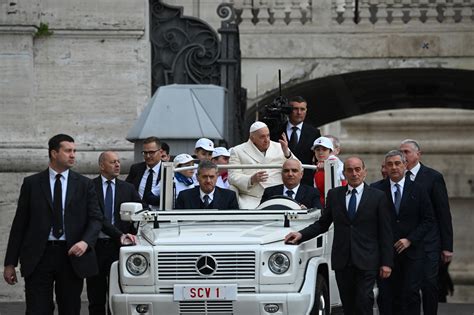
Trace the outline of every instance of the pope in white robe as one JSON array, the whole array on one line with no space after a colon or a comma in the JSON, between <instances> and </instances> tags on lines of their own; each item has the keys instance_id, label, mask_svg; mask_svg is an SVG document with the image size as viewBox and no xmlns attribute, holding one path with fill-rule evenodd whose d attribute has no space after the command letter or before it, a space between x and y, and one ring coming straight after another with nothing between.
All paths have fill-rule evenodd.
<instances>
[{"instance_id":1,"label":"pope in white robe","mask_svg":"<svg viewBox=\"0 0 474 315\"><path fill-rule=\"evenodd\" d=\"M277 164L281 165L288 159L292 157L292 154L288 147L288 142L285 136L277 142L271 141L268 126L262 122L256 121L250 128L250 136L248 141L232 148L231 150L229 165L244 164ZM282 184L281 169L265 169L229 169L229 181L231 188L237 192L240 209L255 209L259 204L265 188L276 185Z\"/></svg>"}]
</instances>

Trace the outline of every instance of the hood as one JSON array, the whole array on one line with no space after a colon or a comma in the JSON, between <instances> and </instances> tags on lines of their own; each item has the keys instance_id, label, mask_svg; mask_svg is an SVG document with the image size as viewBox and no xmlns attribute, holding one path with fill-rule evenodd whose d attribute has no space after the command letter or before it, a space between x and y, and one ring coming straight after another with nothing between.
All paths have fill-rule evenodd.
<instances>
[{"instance_id":1,"label":"hood","mask_svg":"<svg viewBox=\"0 0 474 315\"><path fill-rule=\"evenodd\" d=\"M294 224L289 228L284 228L282 221L266 222L247 222L193 222L160 224L159 228L153 229L152 224L148 224L141 229L141 235L149 242L154 245L168 245L203 244L207 245L214 244L218 245L233 244L239 244L243 245L248 244L265 244L282 241L287 233L299 230L298 225Z\"/></svg>"}]
</instances>

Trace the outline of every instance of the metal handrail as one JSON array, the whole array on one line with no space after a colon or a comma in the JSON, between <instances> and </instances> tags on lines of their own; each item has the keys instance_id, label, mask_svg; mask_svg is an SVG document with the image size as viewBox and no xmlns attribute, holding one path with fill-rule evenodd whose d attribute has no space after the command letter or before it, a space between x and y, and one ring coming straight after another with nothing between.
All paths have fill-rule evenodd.
<instances>
[{"instance_id":1,"label":"metal handrail","mask_svg":"<svg viewBox=\"0 0 474 315\"><path fill-rule=\"evenodd\" d=\"M277 169L282 167L282 165L278 164L244 164L246 165L240 164L220 164L222 165L217 165L217 168L234 169ZM197 169L198 165L194 165L192 166L188 166L176 168L174 168L174 172L178 172L187 170L196 169ZM314 170L318 167L314 165L302 164L303 169L310 169Z\"/></svg>"}]
</instances>

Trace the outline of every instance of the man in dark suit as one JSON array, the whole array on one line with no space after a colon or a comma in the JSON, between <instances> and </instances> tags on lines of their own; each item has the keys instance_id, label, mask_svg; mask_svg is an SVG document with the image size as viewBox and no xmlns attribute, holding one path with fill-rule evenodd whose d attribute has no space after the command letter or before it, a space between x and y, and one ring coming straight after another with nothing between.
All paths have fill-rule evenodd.
<instances>
[{"instance_id":1,"label":"man in dark suit","mask_svg":"<svg viewBox=\"0 0 474 315\"><path fill-rule=\"evenodd\" d=\"M175 206L176 209L215 209L226 210L239 209L239 208L235 192L227 189L223 189L216 187L217 177L218 177L217 166L213 163L209 161L201 161L197 170L197 178L199 186L189 189L181 191L178 196Z\"/></svg>"},{"instance_id":2,"label":"man in dark suit","mask_svg":"<svg viewBox=\"0 0 474 315\"><path fill-rule=\"evenodd\" d=\"M303 169L300 161L293 159L289 159L282 165L282 178L283 184L269 187L265 189L261 200L261 204L273 196L279 195L283 195L293 199L301 205L302 209L316 208L321 209L321 205L319 199L319 193L317 189L311 186L300 183L303 176Z\"/></svg>"},{"instance_id":3,"label":"man in dark suit","mask_svg":"<svg viewBox=\"0 0 474 315\"><path fill-rule=\"evenodd\" d=\"M294 155L304 164L313 164L313 152L311 149L315 140L321 136L320 131L316 128L309 124L304 122L307 112L307 102L302 96L295 96L289 99L289 103L293 108L292 112L288 115L288 122L280 126L276 132L272 130L272 140L276 141L284 135L288 140L289 148ZM313 175L314 171L306 169L303 176L302 183L307 185L314 186Z\"/></svg>"},{"instance_id":4,"label":"man in dark suit","mask_svg":"<svg viewBox=\"0 0 474 315\"><path fill-rule=\"evenodd\" d=\"M144 157L144 162L133 164L130 169L126 181L133 184L145 204L150 206L152 209L156 210L160 203L160 190L161 168L161 158L162 152L160 140L156 137L149 137L144 140L142 153Z\"/></svg>"},{"instance_id":5,"label":"man in dark suit","mask_svg":"<svg viewBox=\"0 0 474 315\"><path fill-rule=\"evenodd\" d=\"M25 178L21 188L18 205L11 229L4 264L4 278L8 284L15 284L17 281L15 268L20 260L22 275L25 281L26 314L53 314L54 307L53 294L54 288L59 314L69 315L80 314L81 301L80 297L83 286L83 278L91 276L98 272L97 265L93 248L102 225L102 217L98 204L94 186L91 180L71 170L75 162L75 145L72 137L60 133L49 140L49 168L41 172Z\"/></svg>"},{"instance_id":6,"label":"man in dark suit","mask_svg":"<svg viewBox=\"0 0 474 315\"><path fill-rule=\"evenodd\" d=\"M434 223L433 213L431 203L425 189L418 184L409 180L405 180L406 160L402 152L397 150L392 150L385 155L385 165L389 178L370 186L385 192L388 200L392 200L390 211L392 226L394 237L393 241L394 247L394 265L391 277L387 279L378 279L379 290L378 302L380 314L420 314L420 297L419 293L423 277L423 264L424 252L423 239Z\"/></svg>"},{"instance_id":7,"label":"man in dark suit","mask_svg":"<svg viewBox=\"0 0 474 315\"><path fill-rule=\"evenodd\" d=\"M390 276L393 264L392 233L388 202L384 193L367 185L363 182L366 176L366 169L363 161L357 157L349 157L344 164L344 174L348 182L348 186L342 186L329 190L326 201L326 206L319 220L299 232L291 232L285 238L285 242L289 244L295 244L306 241L327 231L332 223L334 223L334 236L331 259L332 267L335 271L336 279L345 314L372 314L374 302L373 288L377 277L386 278Z\"/></svg>"},{"instance_id":8,"label":"man in dark suit","mask_svg":"<svg viewBox=\"0 0 474 315\"><path fill-rule=\"evenodd\" d=\"M89 302L89 315L101 315L110 314L110 310L108 310L106 295L108 288L110 268L111 264L119 258L119 253L120 245L131 245L135 243L135 238L136 230L131 222L125 222L120 219L120 205L124 202L141 202L140 198L133 185L117 178L120 174L120 161L118 156L115 152L109 151L105 151L99 155L99 161L100 175L93 180L98 198L100 207L104 216L103 226L98 238L95 248L99 270L99 274L95 276L87 278L87 294Z\"/></svg>"},{"instance_id":9,"label":"man in dark suit","mask_svg":"<svg viewBox=\"0 0 474 315\"><path fill-rule=\"evenodd\" d=\"M400 149L404 154L407 160L407 170L406 177L424 187L427 192L432 204L435 218L435 223L432 228L425 237L424 248L425 246L424 277L422 285L422 293L423 313L427 315L437 314L438 302L438 274L440 259L442 263L447 263L451 261L453 254L453 229L448 196L445 182L443 176L439 172L420 163L421 151L419 144L415 140L407 139L400 144Z\"/></svg>"}]
</instances>

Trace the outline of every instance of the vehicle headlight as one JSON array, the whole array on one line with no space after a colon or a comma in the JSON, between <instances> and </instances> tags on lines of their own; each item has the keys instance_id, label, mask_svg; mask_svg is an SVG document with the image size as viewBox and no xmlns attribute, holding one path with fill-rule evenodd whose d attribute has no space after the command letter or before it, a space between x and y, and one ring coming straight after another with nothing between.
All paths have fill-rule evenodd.
<instances>
[{"instance_id":1,"label":"vehicle headlight","mask_svg":"<svg viewBox=\"0 0 474 315\"><path fill-rule=\"evenodd\" d=\"M127 258L126 265L128 272L135 276L138 276L144 274L148 267L148 262L146 258L146 257L141 254L133 254Z\"/></svg>"},{"instance_id":2,"label":"vehicle headlight","mask_svg":"<svg viewBox=\"0 0 474 315\"><path fill-rule=\"evenodd\" d=\"M269 257L268 264L269 268L273 273L278 274L282 274L286 272L289 269L290 265L290 260L286 254L280 252L276 252Z\"/></svg>"}]
</instances>

